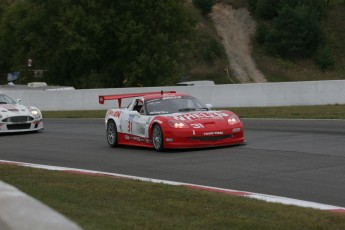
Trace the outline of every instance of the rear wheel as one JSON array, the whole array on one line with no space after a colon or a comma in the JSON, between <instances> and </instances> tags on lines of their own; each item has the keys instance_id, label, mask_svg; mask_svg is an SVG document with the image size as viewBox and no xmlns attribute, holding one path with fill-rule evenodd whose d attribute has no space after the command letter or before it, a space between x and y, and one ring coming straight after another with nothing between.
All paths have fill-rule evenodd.
<instances>
[{"instance_id":1,"label":"rear wheel","mask_svg":"<svg viewBox=\"0 0 345 230\"><path fill-rule=\"evenodd\" d=\"M118 145L117 140L117 130L115 122L113 120L109 120L107 126L106 134L107 138L107 140L108 144L112 147L116 147Z\"/></svg>"},{"instance_id":2,"label":"rear wheel","mask_svg":"<svg viewBox=\"0 0 345 230\"><path fill-rule=\"evenodd\" d=\"M154 125L152 133L152 139L154 147L156 151L161 151L163 150L163 146L164 142L163 133L161 128L159 124L155 124L157 125Z\"/></svg>"}]
</instances>

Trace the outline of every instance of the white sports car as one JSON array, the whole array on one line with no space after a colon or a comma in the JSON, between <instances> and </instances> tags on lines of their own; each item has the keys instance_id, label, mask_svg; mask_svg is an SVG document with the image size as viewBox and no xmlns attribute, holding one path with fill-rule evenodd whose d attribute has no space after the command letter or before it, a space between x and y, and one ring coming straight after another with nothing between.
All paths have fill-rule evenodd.
<instances>
[{"instance_id":1,"label":"white sports car","mask_svg":"<svg viewBox=\"0 0 345 230\"><path fill-rule=\"evenodd\" d=\"M27 106L19 104L20 100L15 101L6 95L4 94L0 94L0 133L21 132L39 131L43 129L43 123L42 119L43 119L41 111L37 108L32 106Z\"/></svg>"}]
</instances>

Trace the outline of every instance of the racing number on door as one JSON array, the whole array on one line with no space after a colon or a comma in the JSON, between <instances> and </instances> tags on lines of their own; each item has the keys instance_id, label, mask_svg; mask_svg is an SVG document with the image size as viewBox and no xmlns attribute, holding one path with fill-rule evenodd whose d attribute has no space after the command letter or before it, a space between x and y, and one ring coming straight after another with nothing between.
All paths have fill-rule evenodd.
<instances>
[{"instance_id":1,"label":"racing number on door","mask_svg":"<svg viewBox=\"0 0 345 230\"><path fill-rule=\"evenodd\" d=\"M128 132L131 133L132 131L132 122L130 121L128 121Z\"/></svg>"}]
</instances>

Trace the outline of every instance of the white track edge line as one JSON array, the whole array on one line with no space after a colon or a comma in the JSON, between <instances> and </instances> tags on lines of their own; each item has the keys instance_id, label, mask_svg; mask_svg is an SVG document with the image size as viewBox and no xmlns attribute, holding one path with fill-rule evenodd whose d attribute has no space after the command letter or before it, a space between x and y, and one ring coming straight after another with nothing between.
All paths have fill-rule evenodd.
<instances>
[{"instance_id":1,"label":"white track edge line","mask_svg":"<svg viewBox=\"0 0 345 230\"><path fill-rule=\"evenodd\" d=\"M155 179L128 175L113 173L98 171L82 169L65 167L44 165L38 164L34 164L14 161L0 160L0 164L10 164L17 165L34 168L50 170L57 171L70 171L90 174L110 176L122 178L125 178L147 182L164 184L178 186L189 186L198 189L202 189L206 190L209 189L216 192L227 193L241 193L245 194L240 196L261 200L272 203L278 203L288 205L292 205L301 207L318 209L322 210L335 211L345 212L345 208L337 206L330 205L307 201L290 198L250 192L237 190L227 189L222 188L199 185L179 182L164 180Z\"/></svg>"}]
</instances>

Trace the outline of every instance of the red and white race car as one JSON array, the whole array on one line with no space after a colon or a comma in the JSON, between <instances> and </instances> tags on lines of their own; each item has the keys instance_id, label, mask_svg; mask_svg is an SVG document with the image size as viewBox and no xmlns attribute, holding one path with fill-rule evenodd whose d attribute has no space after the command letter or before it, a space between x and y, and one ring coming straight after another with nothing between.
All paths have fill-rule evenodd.
<instances>
[{"instance_id":1,"label":"red and white race car","mask_svg":"<svg viewBox=\"0 0 345 230\"><path fill-rule=\"evenodd\" d=\"M107 141L110 146L114 147L120 144L155 148L155 150L159 151L170 148L198 148L233 145L239 145L244 143L244 134L242 122L237 115L230 111L218 111L210 110L210 106L207 106L192 96L187 94L177 93L174 91L165 92L160 92L141 93L110 95L103 95L99 96L99 103L103 105L106 100L117 100L119 105L119 109L109 109L106 114L105 118L106 134ZM121 108L121 103L123 98L133 98L132 102L125 108Z\"/></svg>"}]
</instances>

